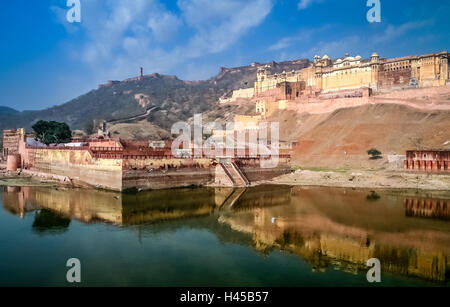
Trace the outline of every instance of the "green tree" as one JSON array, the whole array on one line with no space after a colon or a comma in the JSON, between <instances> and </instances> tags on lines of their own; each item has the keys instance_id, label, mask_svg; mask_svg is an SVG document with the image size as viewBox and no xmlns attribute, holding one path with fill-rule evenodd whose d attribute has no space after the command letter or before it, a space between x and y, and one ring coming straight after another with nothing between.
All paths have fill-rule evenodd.
<instances>
[{"instance_id":1,"label":"green tree","mask_svg":"<svg viewBox=\"0 0 450 307\"><path fill-rule=\"evenodd\" d=\"M61 123L54 121L47 121L39 120L36 124L32 126L36 136L36 139L47 145L51 144L70 143L72 138L72 133L69 127L66 123Z\"/></svg>"},{"instance_id":2,"label":"green tree","mask_svg":"<svg viewBox=\"0 0 450 307\"><path fill-rule=\"evenodd\" d=\"M381 159L382 157L382 153L378 150L374 148L371 149L367 151L368 155L372 156L369 158L372 160Z\"/></svg>"}]
</instances>

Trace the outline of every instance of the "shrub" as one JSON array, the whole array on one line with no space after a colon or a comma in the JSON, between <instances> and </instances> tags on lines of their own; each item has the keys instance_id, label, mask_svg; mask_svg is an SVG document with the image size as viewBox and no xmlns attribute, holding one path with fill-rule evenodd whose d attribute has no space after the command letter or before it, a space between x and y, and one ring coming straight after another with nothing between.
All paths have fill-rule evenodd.
<instances>
[{"instance_id":1,"label":"shrub","mask_svg":"<svg viewBox=\"0 0 450 307\"><path fill-rule=\"evenodd\" d=\"M378 150L374 148L373 148L369 150L368 149L367 154L371 156L370 159L372 160L381 159L382 157L382 153Z\"/></svg>"}]
</instances>

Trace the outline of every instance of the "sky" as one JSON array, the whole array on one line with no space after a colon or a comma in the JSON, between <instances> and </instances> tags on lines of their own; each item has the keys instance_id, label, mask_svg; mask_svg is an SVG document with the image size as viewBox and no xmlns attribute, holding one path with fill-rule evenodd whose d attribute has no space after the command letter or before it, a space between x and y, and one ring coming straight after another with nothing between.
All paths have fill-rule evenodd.
<instances>
[{"instance_id":1,"label":"sky","mask_svg":"<svg viewBox=\"0 0 450 307\"><path fill-rule=\"evenodd\" d=\"M450 50L450 0L381 0L381 23L371 23L367 21L368 0L81 0L81 22L69 23L66 16L68 11L67 0L2 0L0 8L0 106L9 106L21 111L42 109L65 103L93 89L109 80L121 80L139 75L139 68L143 66L145 74L157 73L175 75L184 80L206 80L217 74L221 67L235 67L257 62L283 61L327 55L333 58L348 54L368 58L374 50L382 57L394 57Z\"/></svg>"}]
</instances>

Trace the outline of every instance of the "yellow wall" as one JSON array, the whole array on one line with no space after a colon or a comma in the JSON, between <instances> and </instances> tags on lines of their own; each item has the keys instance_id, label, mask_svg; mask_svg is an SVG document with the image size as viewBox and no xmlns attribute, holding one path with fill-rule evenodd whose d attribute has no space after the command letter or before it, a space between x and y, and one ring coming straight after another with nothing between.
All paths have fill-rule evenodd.
<instances>
[{"instance_id":1,"label":"yellow wall","mask_svg":"<svg viewBox=\"0 0 450 307\"><path fill-rule=\"evenodd\" d=\"M132 168L143 169L147 168L158 169L163 168L168 166L179 167L186 165L187 162L190 161L195 164L197 164L205 168L210 167L211 163L211 159L196 159L188 160L190 159L164 158L160 159L150 158L144 159L126 159L124 165L124 169L132 167Z\"/></svg>"},{"instance_id":2,"label":"yellow wall","mask_svg":"<svg viewBox=\"0 0 450 307\"><path fill-rule=\"evenodd\" d=\"M378 56L371 58L370 62L362 62L360 57L353 58L349 57L338 63L332 63L328 58L318 59L308 67L298 71L290 72L279 74L269 74L269 67L261 68L258 72L255 84L255 94L277 88L277 85L282 82L293 82L304 81L306 85L321 90L326 91L341 90L355 88L366 87L377 88L379 81L379 77L378 73L381 67L386 71L404 69L412 69L415 77L421 87L446 85L450 78L450 73L448 59L448 53L444 52L427 55L407 57L387 60L385 59L380 60Z\"/></svg>"},{"instance_id":3,"label":"yellow wall","mask_svg":"<svg viewBox=\"0 0 450 307\"><path fill-rule=\"evenodd\" d=\"M91 185L98 186L114 190L122 190L122 159L94 159L88 150L69 150L47 149L35 149L28 150L31 163L31 170L48 174L68 177L72 180L86 183Z\"/></svg>"},{"instance_id":4,"label":"yellow wall","mask_svg":"<svg viewBox=\"0 0 450 307\"><path fill-rule=\"evenodd\" d=\"M369 67L353 67L336 71L329 72L322 75L322 90L326 91L329 90L339 90L353 88L358 88L364 86L370 87L371 83L373 82L372 77L372 70L370 66Z\"/></svg>"}]
</instances>

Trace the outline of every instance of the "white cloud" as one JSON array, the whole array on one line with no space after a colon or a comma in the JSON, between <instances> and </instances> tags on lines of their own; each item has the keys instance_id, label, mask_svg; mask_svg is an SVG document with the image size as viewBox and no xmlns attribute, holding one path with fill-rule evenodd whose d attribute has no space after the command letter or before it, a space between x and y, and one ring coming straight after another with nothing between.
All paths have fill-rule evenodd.
<instances>
[{"instance_id":1,"label":"white cloud","mask_svg":"<svg viewBox=\"0 0 450 307\"><path fill-rule=\"evenodd\" d=\"M157 16L151 16L147 24L152 30L153 34L158 41L165 41L170 40L173 36L178 30L182 24L182 21L178 17L171 13L167 12L163 12L161 16L155 17Z\"/></svg>"},{"instance_id":2,"label":"white cloud","mask_svg":"<svg viewBox=\"0 0 450 307\"><path fill-rule=\"evenodd\" d=\"M357 51L361 52L361 46L363 45L360 37L355 35L351 35L353 36L343 37L342 39L334 41L321 41L306 51L300 53L299 56L303 58L313 58L314 55L322 56L326 54L333 58L341 57L348 53L355 55L358 55L351 53ZM364 54L361 55L364 56Z\"/></svg>"},{"instance_id":3,"label":"white cloud","mask_svg":"<svg viewBox=\"0 0 450 307\"><path fill-rule=\"evenodd\" d=\"M54 19L56 23L63 25L67 32L72 34L76 32L78 28L75 23L71 23L67 22L67 10L54 5L53 5L49 8L53 15Z\"/></svg>"},{"instance_id":4,"label":"white cloud","mask_svg":"<svg viewBox=\"0 0 450 307\"><path fill-rule=\"evenodd\" d=\"M298 4L298 9L301 10L307 9L309 7L314 3L319 3L324 1L322 0L300 0Z\"/></svg>"},{"instance_id":5,"label":"white cloud","mask_svg":"<svg viewBox=\"0 0 450 307\"><path fill-rule=\"evenodd\" d=\"M367 30L362 29L361 31L344 36L338 39L330 39L330 35L321 35L321 33L330 29L334 25L326 25L322 27L313 29L304 29L297 35L283 38L268 48L270 51L278 51L277 60L283 60L303 58L307 58L312 59L314 55L318 55L322 56L326 54L331 57L341 57L348 53L355 55L360 55L367 58L373 51L382 52L390 44L400 42L402 38L414 31L433 24L434 20L428 20L417 22L409 22L398 25L383 25L383 27L371 28L370 37L366 37ZM288 47L295 47L298 49L293 51Z\"/></svg>"},{"instance_id":6,"label":"white cloud","mask_svg":"<svg viewBox=\"0 0 450 307\"><path fill-rule=\"evenodd\" d=\"M147 72L156 72L167 73L188 65L189 60L199 58L206 55L223 52L233 46L236 42L247 34L250 29L259 25L271 11L273 5L272 0L179 0L177 4L179 9L178 13L168 10L160 0L90 0L84 2L81 29L87 38L85 43L75 49L80 50L77 54L78 59L91 66L101 79L119 79L129 76L136 75L139 67L143 66ZM199 70L199 77L205 77L202 72L207 70ZM194 77L192 72L188 72L190 76Z\"/></svg>"},{"instance_id":7,"label":"white cloud","mask_svg":"<svg viewBox=\"0 0 450 307\"><path fill-rule=\"evenodd\" d=\"M252 0L248 1L234 0L223 1L221 0L179 0L178 4L181 10L186 23L195 29L196 33L190 40L187 46L183 46L186 57L197 57L203 54L216 53L223 51L228 48L245 35L251 28L260 24L270 12L272 8L272 0Z\"/></svg>"},{"instance_id":8,"label":"white cloud","mask_svg":"<svg viewBox=\"0 0 450 307\"><path fill-rule=\"evenodd\" d=\"M392 25L388 25L386 29L379 35L375 36L372 42L376 44L379 43L384 43L389 41L393 41L393 40L403 36L409 32L422 28L433 23L430 19L425 21L415 22L409 22L396 26Z\"/></svg>"},{"instance_id":9,"label":"white cloud","mask_svg":"<svg viewBox=\"0 0 450 307\"><path fill-rule=\"evenodd\" d=\"M330 25L325 25L323 26L318 28L312 29L305 29L301 31L296 35L282 38L278 42L274 44L269 47L269 50L273 50L272 51L285 49L289 47L298 42L306 42L310 41L313 37L319 33L324 31L330 28Z\"/></svg>"}]
</instances>

